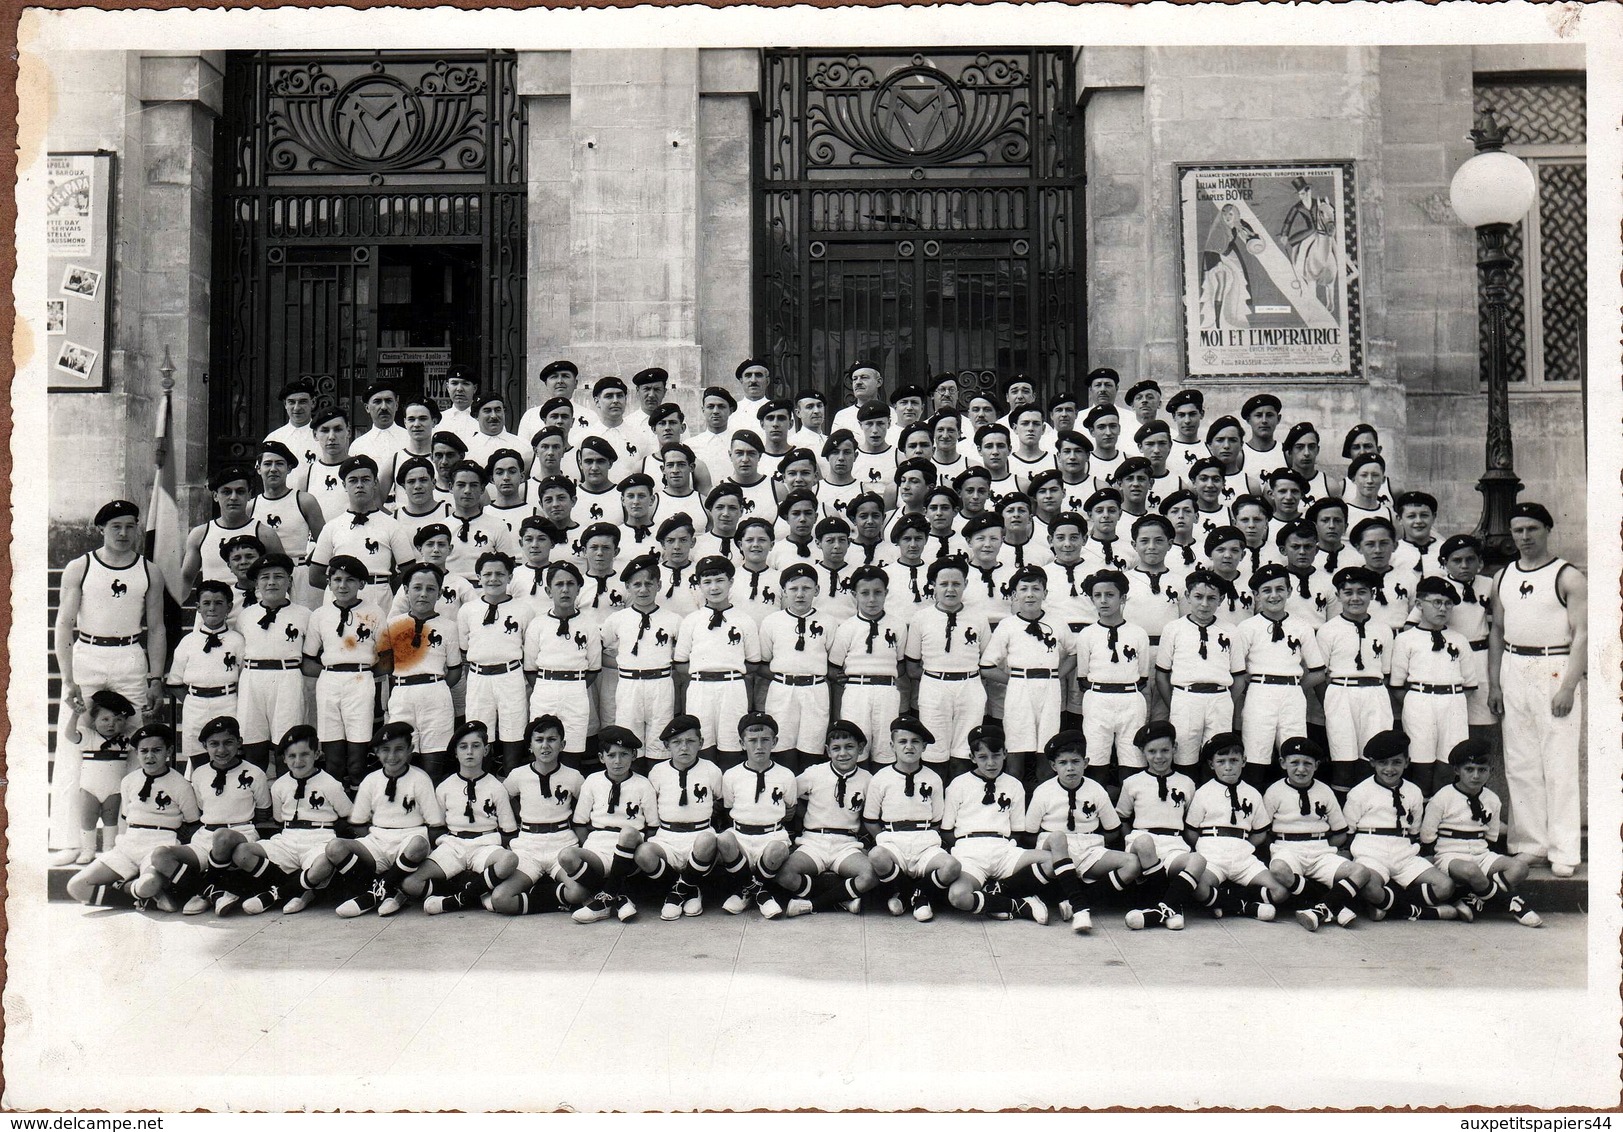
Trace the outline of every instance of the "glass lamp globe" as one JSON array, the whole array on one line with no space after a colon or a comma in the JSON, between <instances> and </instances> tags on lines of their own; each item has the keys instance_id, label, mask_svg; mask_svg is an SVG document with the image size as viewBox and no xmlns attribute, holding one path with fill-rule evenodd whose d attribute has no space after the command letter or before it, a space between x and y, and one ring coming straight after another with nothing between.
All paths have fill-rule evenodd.
<instances>
[{"instance_id":1,"label":"glass lamp globe","mask_svg":"<svg viewBox=\"0 0 1623 1132\"><path fill-rule=\"evenodd\" d=\"M1462 222L1472 228L1493 224L1516 224L1527 214L1536 198L1537 186L1532 170L1519 158L1502 150L1479 153L1463 164L1453 177L1450 188L1451 205Z\"/></svg>"}]
</instances>

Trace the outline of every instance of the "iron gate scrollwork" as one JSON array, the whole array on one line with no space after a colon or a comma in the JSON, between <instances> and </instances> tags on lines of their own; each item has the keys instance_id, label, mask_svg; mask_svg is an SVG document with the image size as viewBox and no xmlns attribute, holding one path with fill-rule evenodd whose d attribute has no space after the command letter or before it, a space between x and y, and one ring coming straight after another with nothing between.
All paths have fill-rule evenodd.
<instances>
[{"instance_id":1,"label":"iron gate scrollwork","mask_svg":"<svg viewBox=\"0 0 1623 1132\"><path fill-rule=\"evenodd\" d=\"M359 409L360 395L377 370L379 307L387 249L447 248L463 259L445 271L477 280L477 311L468 310L469 331L451 346L449 362L471 365L511 402L522 391L526 201L523 106L516 89L516 55L506 51L428 52L234 52L228 59L217 155L211 466L252 458L258 439L284 420L275 394L283 382L304 372L316 377L318 404Z\"/></svg>"},{"instance_id":2,"label":"iron gate scrollwork","mask_svg":"<svg viewBox=\"0 0 1623 1132\"><path fill-rule=\"evenodd\" d=\"M891 382L922 381L942 370L957 373L963 399L1014 372L1028 372L1046 393L1076 375L1084 355L1080 311L1080 146L1070 49L1017 48L997 50L784 50L767 52L760 180L759 349L772 359L775 385L784 392L813 384L840 401L850 399L839 378L851 360L875 361Z\"/></svg>"}]
</instances>

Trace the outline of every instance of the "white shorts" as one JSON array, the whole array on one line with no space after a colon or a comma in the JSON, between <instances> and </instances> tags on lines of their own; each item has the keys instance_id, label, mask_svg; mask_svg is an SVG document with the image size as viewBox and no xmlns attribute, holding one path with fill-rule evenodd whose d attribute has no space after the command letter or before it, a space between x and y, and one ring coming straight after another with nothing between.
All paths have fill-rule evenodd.
<instances>
[{"instance_id":1,"label":"white shorts","mask_svg":"<svg viewBox=\"0 0 1623 1132\"><path fill-rule=\"evenodd\" d=\"M239 677L237 711L244 744L278 742L292 727L310 722L306 690L306 679L299 670L254 670L244 668Z\"/></svg>"},{"instance_id":2,"label":"white shorts","mask_svg":"<svg viewBox=\"0 0 1623 1132\"><path fill-rule=\"evenodd\" d=\"M864 844L854 835L824 834L805 834L795 843L794 852L803 855L812 862L817 873L837 871L842 863L854 856L864 853Z\"/></svg>"},{"instance_id":3,"label":"white shorts","mask_svg":"<svg viewBox=\"0 0 1623 1132\"><path fill-rule=\"evenodd\" d=\"M123 778L130 770L127 759L94 759L84 758L79 767L78 788L101 802L120 794Z\"/></svg>"},{"instance_id":4,"label":"white shorts","mask_svg":"<svg viewBox=\"0 0 1623 1132\"><path fill-rule=\"evenodd\" d=\"M785 685L774 678L768 688L765 710L780 725L773 752L799 751L814 754L822 754L829 720L829 690L826 683L802 687Z\"/></svg>"},{"instance_id":5,"label":"white shorts","mask_svg":"<svg viewBox=\"0 0 1623 1132\"><path fill-rule=\"evenodd\" d=\"M1483 840L1458 840L1450 838L1439 838L1433 858L1436 867L1445 871L1453 862L1464 862L1474 865L1486 876L1494 863L1508 859L1489 849Z\"/></svg>"},{"instance_id":6,"label":"white shorts","mask_svg":"<svg viewBox=\"0 0 1623 1132\"><path fill-rule=\"evenodd\" d=\"M447 750L455 725L454 702L448 685L441 681L425 684L391 687L386 718L388 722L405 722L413 727L413 750L417 752L442 752Z\"/></svg>"},{"instance_id":7,"label":"white shorts","mask_svg":"<svg viewBox=\"0 0 1623 1132\"><path fill-rule=\"evenodd\" d=\"M198 856L200 862L207 865L210 860L214 842L218 834L227 830L241 834L247 841L258 841L259 837L257 829L252 822L230 824L219 831L199 827L193 834L188 845Z\"/></svg>"},{"instance_id":8,"label":"white shorts","mask_svg":"<svg viewBox=\"0 0 1623 1132\"><path fill-rule=\"evenodd\" d=\"M765 834L745 834L734 828L731 832L751 868L761 868L761 860L768 847L774 844L790 845L790 837L787 831L781 829Z\"/></svg>"},{"instance_id":9,"label":"white shorts","mask_svg":"<svg viewBox=\"0 0 1623 1132\"><path fill-rule=\"evenodd\" d=\"M581 849L592 856L605 874L613 862L622 831L593 829L581 845Z\"/></svg>"},{"instance_id":10,"label":"white shorts","mask_svg":"<svg viewBox=\"0 0 1623 1132\"><path fill-rule=\"evenodd\" d=\"M649 840L662 850L667 860L677 869L685 867L690 863L693 846L699 836L710 830L682 831L659 829Z\"/></svg>"},{"instance_id":11,"label":"white shorts","mask_svg":"<svg viewBox=\"0 0 1623 1132\"><path fill-rule=\"evenodd\" d=\"M1402 707L1403 732L1410 738L1410 759L1417 765L1446 764L1452 748L1469 737L1469 710L1466 695L1421 693L1411 689L1404 696Z\"/></svg>"},{"instance_id":12,"label":"white shorts","mask_svg":"<svg viewBox=\"0 0 1623 1132\"><path fill-rule=\"evenodd\" d=\"M1132 745L1132 737L1147 720L1147 700L1141 693L1103 692L1088 690L1082 697L1082 729L1086 742L1086 762L1089 767L1108 766L1113 744L1119 767L1141 767L1145 764L1143 755Z\"/></svg>"},{"instance_id":13,"label":"white shorts","mask_svg":"<svg viewBox=\"0 0 1623 1132\"><path fill-rule=\"evenodd\" d=\"M177 739L179 745L177 754L184 759L205 753L198 736L203 726L216 717L224 716L238 719L240 723L238 695L234 692L223 696L212 697L186 696L182 705L180 729Z\"/></svg>"},{"instance_id":14,"label":"white shorts","mask_svg":"<svg viewBox=\"0 0 1623 1132\"><path fill-rule=\"evenodd\" d=\"M1256 855L1254 847L1247 838L1227 836L1203 836L1196 841L1195 850L1206 860L1209 872L1215 876L1217 882L1229 881L1241 885L1249 885L1268 872L1267 868Z\"/></svg>"},{"instance_id":15,"label":"white shorts","mask_svg":"<svg viewBox=\"0 0 1623 1132\"><path fill-rule=\"evenodd\" d=\"M918 719L936 738L936 742L927 746L923 755L923 762L933 765L943 764L952 756L969 758L968 732L982 723L986 713L987 699L985 687L978 675L965 680L941 680L925 675L918 681Z\"/></svg>"},{"instance_id":16,"label":"white shorts","mask_svg":"<svg viewBox=\"0 0 1623 1132\"><path fill-rule=\"evenodd\" d=\"M427 846L427 827L423 826L395 829L374 826L357 842L369 852L376 864L376 870L379 874L397 863L400 852L414 840L420 840Z\"/></svg>"},{"instance_id":17,"label":"white shorts","mask_svg":"<svg viewBox=\"0 0 1623 1132\"><path fill-rule=\"evenodd\" d=\"M868 741L867 758L876 765L887 765L894 762L889 730L891 723L900 713L900 694L896 685L855 685L847 684L841 693L840 716L861 728Z\"/></svg>"},{"instance_id":18,"label":"white shorts","mask_svg":"<svg viewBox=\"0 0 1623 1132\"><path fill-rule=\"evenodd\" d=\"M1177 730L1174 764L1183 768L1199 763L1199 751L1207 738L1233 729L1233 694L1227 689L1216 693L1190 691L1173 688L1169 705L1169 721Z\"/></svg>"},{"instance_id":19,"label":"white shorts","mask_svg":"<svg viewBox=\"0 0 1623 1132\"><path fill-rule=\"evenodd\" d=\"M293 829L283 831L259 842L271 864L287 873L300 873L325 857L326 846L337 837L332 829Z\"/></svg>"},{"instance_id":20,"label":"white shorts","mask_svg":"<svg viewBox=\"0 0 1623 1132\"><path fill-rule=\"evenodd\" d=\"M496 855L502 852L501 837L499 832L492 831L477 838L464 838L448 833L443 835L427 859L439 868L446 878L452 878L463 872L478 872L484 869Z\"/></svg>"},{"instance_id":21,"label":"white shorts","mask_svg":"<svg viewBox=\"0 0 1623 1132\"><path fill-rule=\"evenodd\" d=\"M1324 840L1310 841L1276 841L1270 847L1270 863L1284 863L1295 875L1316 881L1327 886L1334 884L1339 870L1351 862L1342 856Z\"/></svg>"},{"instance_id":22,"label":"white shorts","mask_svg":"<svg viewBox=\"0 0 1623 1132\"><path fill-rule=\"evenodd\" d=\"M1393 715L1390 695L1386 685L1351 686L1330 684L1324 687L1322 693L1329 756L1333 762L1356 762L1361 758L1364 745L1377 733L1392 729Z\"/></svg>"},{"instance_id":23,"label":"white shorts","mask_svg":"<svg viewBox=\"0 0 1623 1132\"><path fill-rule=\"evenodd\" d=\"M591 692L585 680L558 680L537 678L529 700L530 719L536 718L544 714L555 714L564 726L564 752L577 756L585 752L591 721Z\"/></svg>"},{"instance_id":24,"label":"white shorts","mask_svg":"<svg viewBox=\"0 0 1623 1132\"><path fill-rule=\"evenodd\" d=\"M743 750L737 731L737 722L748 710L748 695L744 679L717 681L691 679L687 687L686 696L686 711L700 720L703 747L733 754Z\"/></svg>"},{"instance_id":25,"label":"white shorts","mask_svg":"<svg viewBox=\"0 0 1623 1132\"><path fill-rule=\"evenodd\" d=\"M1065 844L1065 853L1073 862L1079 880L1110 851L1102 837L1096 833L1085 834L1064 832Z\"/></svg>"},{"instance_id":26,"label":"white shorts","mask_svg":"<svg viewBox=\"0 0 1623 1132\"><path fill-rule=\"evenodd\" d=\"M471 671L465 676L465 719L485 722L498 742L521 742L528 723L526 681L522 671L516 669L510 672L494 675L484 675Z\"/></svg>"},{"instance_id":27,"label":"white shorts","mask_svg":"<svg viewBox=\"0 0 1623 1132\"><path fill-rule=\"evenodd\" d=\"M1188 855L1193 851L1181 835L1160 833L1154 833L1147 830L1137 830L1126 839L1129 848L1142 839L1149 840L1158 859L1163 865L1169 864L1172 859L1181 855Z\"/></svg>"},{"instance_id":28,"label":"white shorts","mask_svg":"<svg viewBox=\"0 0 1623 1132\"><path fill-rule=\"evenodd\" d=\"M999 880L1012 876L1024 851L1014 840L1004 837L989 837L972 836L956 839L950 855L962 865L962 875L970 878L976 887L984 886L988 880Z\"/></svg>"},{"instance_id":29,"label":"white shorts","mask_svg":"<svg viewBox=\"0 0 1623 1132\"><path fill-rule=\"evenodd\" d=\"M556 868L558 856L566 848L571 848L580 844L571 830L563 830L552 833L519 833L510 844L510 849L518 858L517 871L523 873L533 884L549 876L556 881L562 879Z\"/></svg>"},{"instance_id":30,"label":"white shorts","mask_svg":"<svg viewBox=\"0 0 1623 1132\"><path fill-rule=\"evenodd\" d=\"M1009 678L1004 704L1003 721L1006 751L1014 752L1039 752L1058 731L1062 699L1060 682L1056 677L1047 679L1015 677Z\"/></svg>"},{"instance_id":31,"label":"white shorts","mask_svg":"<svg viewBox=\"0 0 1623 1132\"><path fill-rule=\"evenodd\" d=\"M1351 845L1354 860L1379 876L1383 882L1393 882L1406 888L1433 867L1431 861L1419 855L1418 847L1406 837L1360 834L1353 838Z\"/></svg>"},{"instance_id":32,"label":"white shorts","mask_svg":"<svg viewBox=\"0 0 1623 1132\"><path fill-rule=\"evenodd\" d=\"M903 873L911 877L922 878L935 867L952 858L942 846L939 834L933 830L882 832L876 836L876 846L885 849L895 857Z\"/></svg>"},{"instance_id":33,"label":"white shorts","mask_svg":"<svg viewBox=\"0 0 1623 1132\"><path fill-rule=\"evenodd\" d=\"M341 672L323 671L315 683L316 721L319 741L323 743L342 741L351 743L370 744L373 734L375 680L372 672Z\"/></svg>"},{"instance_id":34,"label":"white shorts","mask_svg":"<svg viewBox=\"0 0 1623 1132\"><path fill-rule=\"evenodd\" d=\"M675 688L673 679L625 679L623 674L615 683L613 723L630 729L643 740L642 755L650 759L663 759L668 757L659 735L674 715L675 703Z\"/></svg>"},{"instance_id":35,"label":"white shorts","mask_svg":"<svg viewBox=\"0 0 1623 1132\"><path fill-rule=\"evenodd\" d=\"M1306 736L1307 723L1306 698L1300 685L1253 683L1246 690L1241 713L1240 728L1247 763L1253 765L1273 763L1275 746L1289 738Z\"/></svg>"},{"instance_id":36,"label":"white shorts","mask_svg":"<svg viewBox=\"0 0 1623 1132\"><path fill-rule=\"evenodd\" d=\"M118 839L113 848L98 855L96 860L112 869L122 880L134 879L148 866L154 849L163 846L174 846L179 844L177 832L167 830L127 829Z\"/></svg>"},{"instance_id":37,"label":"white shorts","mask_svg":"<svg viewBox=\"0 0 1623 1132\"><path fill-rule=\"evenodd\" d=\"M102 646L77 640L70 646L75 680L87 704L96 691L107 689L120 693L139 709L145 701L147 682L147 661L145 649L140 645Z\"/></svg>"}]
</instances>

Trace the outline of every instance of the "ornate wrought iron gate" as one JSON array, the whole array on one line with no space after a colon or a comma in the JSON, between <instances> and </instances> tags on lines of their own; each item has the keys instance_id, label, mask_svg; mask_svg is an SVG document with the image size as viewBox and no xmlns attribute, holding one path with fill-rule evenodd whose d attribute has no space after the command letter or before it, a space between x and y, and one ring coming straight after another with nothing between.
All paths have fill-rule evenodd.
<instances>
[{"instance_id":1,"label":"ornate wrought iron gate","mask_svg":"<svg viewBox=\"0 0 1623 1132\"><path fill-rule=\"evenodd\" d=\"M1074 376L1084 355L1080 311L1080 144L1070 49L1025 48L1000 50L886 51L783 50L767 52L760 218L758 348L771 358L775 383L785 391L811 383L842 402L849 399L840 377L850 361L871 360L893 381L916 381L946 369L958 373L963 397L1013 372L1027 372L1046 390Z\"/></svg>"},{"instance_id":2,"label":"ornate wrought iron gate","mask_svg":"<svg viewBox=\"0 0 1623 1132\"><path fill-rule=\"evenodd\" d=\"M426 308L436 312L446 340L443 350L419 351L476 367L485 383L513 399L522 387L525 241L524 120L512 52L236 52L227 61L225 112L217 134L214 315L212 343L211 465L251 458L257 439L284 421L276 394L282 383L303 373L315 376L318 402L357 409L363 387L380 372L380 350L398 346L405 356ZM426 279L436 307L427 307L415 280Z\"/></svg>"}]
</instances>

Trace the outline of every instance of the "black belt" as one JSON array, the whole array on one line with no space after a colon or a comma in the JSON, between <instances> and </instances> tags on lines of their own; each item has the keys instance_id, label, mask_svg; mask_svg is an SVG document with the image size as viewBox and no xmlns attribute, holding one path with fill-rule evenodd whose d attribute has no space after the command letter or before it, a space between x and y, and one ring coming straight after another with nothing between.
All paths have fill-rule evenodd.
<instances>
[{"instance_id":1,"label":"black belt","mask_svg":"<svg viewBox=\"0 0 1623 1132\"><path fill-rule=\"evenodd\" d=\"M1408 690L1426 694L1445 695L1461 694L1467 690L1464 685L1448 684L1412 683L1408 685Z\"/></svg>"},{"instance_id":2,"label":"black belt","mask_svg":"<svg viewBox=\"0 0 1623 1132\"><path fill-rule=\"evenodd\" d=\"M684 833L692 833L712 829L712 823L708 820L692 822L661 822L660 828L664 831Z\"/></svg>"},{"instance_id":3,"label":"black belt","mask_svg":"<svg viewBox=\"0 0 1623 1132\"><path fill-rule=\"evenodd\" d=\"M114 637L98 636L75 631L75 639L79 642L104 647L118 647L142 644L142 635L126 637Z\"/></svg>"},{"instance_id":4,"label":"black belt","mask_svg":"<svg viewBox=\"0 0 1623 1132\"><path fill-rule=\"evenodd\" d=\"M1327 840L1329 832L1319 833L1278 833L1274 835L1276 840L1287 841L1318 841Z\"/></svg>"},{"instance_id":5,"label":"black belt","mask_svg":"<svg viewBox=\"0 0 1623 1132\"><path fill-rule=\"evenodd\" d=\"M390 584L394 579L389 575L372 574L369 577L370 584Z\"/></svg>"},{"instance_id":6,"label":"black belt","mask_svg":"<svg viewBox=\"0 0 1623 1132\"><path fill-rule=\"evenodd\" d=\"M174 833L178 832L177 828L173 827L150 824L127 822L125 828L132 829L141 829L162 831Z\"/></svg>"},{"instance_id":7,"label":"black belt","mask_svg":"<svg viewBox=\"0 0 1623 1132\"><path fill-rule=\"evenodd\" d=\"M588 674L586 670L550 670L542 669L536 671L535 675L538 679L554 681L580 681L585 680Z\"/></svg>"},{"instance_id":8,"label":"black belt","mask_svg":"<svg viewBox=\"0 0 1623 1132\"><path fill-rule=\"evenodd\" d=\"M217 698L236 693L238 687L234 684L224 686L187 686L186 695L202 698Z\"/></svg>"},{"instance_id":9,"label":"black belt","mask_svg":"<svg viewBox=\"0 0 1623 1132\"><path fill-rule=\"evenodd\" d=\"M772 682L794 687L806 687L822 685L827 682L827 677L822 675L798 675L773 673Z\"/></svg>"},{"instance_id":10,"label":"black belt","mask_svg":"<svg viewBox=\"0 0 1623 1132\"><path fill-rule=\"evenodd\" d=\"M1058 677L1058 669L1050 668L1009 668L1008 675L1012 678L1039 679L1053 679Z\"/></svg>"},{"instance_id":11,"label":"black belt","mask_svg":"<svg viewBox=\"0 0 1623 1132\"><path fill-rule=\"evenodd\" d=\"M1137 832L1148 832L1152 834L1162 835L1181 836L1184 830L1165 827L1141 827Z\"/></svg>"},{"instance_id":12,"label":"black belt","mask_svg":"<svg viewBox=\"0 0 1623 1132\"><path fill-rule=\"evenodd\" d=\"M494 664L482 664L474 663L470 665L474 673L483 676L493 676L506 674L518 669L522 666L522 660L511 660L511 661Z\"/></svg>"},{"instance_id":13,"label":"black belt","mask_svg":"<svg viewBox=\"0 0 1623 1132\"><path fill-rule=\"evenodd\" d=\"M455 830L447 830L451 835L460 839L475 839L487 836L494 833L499 833L499 830L494 829L489 831Z\"/></svg>"},{"instance_id":14,"label":"black belt","mask_svg":"<svg viewBox=\"0 0 1623 1132\"><path fill-rule=\"evenodd\" d=\"M113 761L122 762L126 760L128 754L124 752L106 752L99 750L92 752L84 752L85 761Z\"/></svg>"},{"instance_id":15,"label":"black belt","mask_svg":"<svg viewBox=\"0 0 1623 1132\"><path fill-rule=\"evenodd\" d=\"M996 838L1008 840L1007 835L992 831L977 831L968 833L956 835L958 840L974 838Z\"/></svg>"},{"instance_id":16,"label":"black belt","mask_svg":"<svg viewBox=\"0 0 1623 1132\"><path fill-rule=\"evenodd\" d=\"M1487 651L1489 647L1489 640L1484 639L1480 640L1474 640L1470 642L1470 646L1473 651Z\"/></svg>"},{"instance_id":17,"label":"black belt","mask_svg":"<svg viewBox=\"0 0 1623 1132\"><path fill-rule=\"evenodd\" d=\"M730 671L704 671L704 672L692 672L690 678L695 681L704 682L716 682L739 681L744 679L744 674Z\"/></svg>"},{"instance_id":18,"label":"black belt","mask_svg":"<svg viewBox=\"0 0 1623 1132\"><path fill-rule=\"evenodd\" d=\"M565 832L570 829L570 823L566 821L543 823L521 823L521 829L522 833L537 834L547 834Z\"/></svg>"},{"instance_id":19,"label":"black belt","mask_svg":"<svg viewBox=\"0 0 1623 1132\"><path fill-rule=\"evenodd\" d=\"M244 667L249 670L281 670L285 671L299 669L303 663L299 660L290 659L286 660L248 660L244 662Z\"/></svg>"},{"instance_id":20,"label":"black belt","mask_svg":"<svg viewBox=\"0 0 1623 1132\"><path fill-rule=\"evenodd\" d=\"M923 675L929 678L948 682L961 681L979 677L979 671L959 672L936 672L925 670Z\"/></svg>"},{"instance_id":21,"label":"black belt","mask_svg":"<svg viewBox=\"0 0 1623 1132\"><path fill-rule=\"evenodd\" d=\"M293 819L284 823L283 829L333 829L334 823L327 822L318 822L302 819Z\"/></svg>"},{"instance_id":22,"label":"black belt","mask_svg":"<svg viewBox=\"0 0 1623 1132\"><path fill-rule=\"evenodd\" d=\"M251 819L242 821L225 823L203 823L202 828L208 831L216 831L224 829L229 829L235 826L250 826L253 824Z\"/></svg>"},{"instance_id":23,"label":"black belt","mask_svg":"<svg viewBox=\"0 0 1623 1132\"><path fill-rule=\"evenodd\" d=\"M669 678L673 670L669 667L660 668L639 670L622 668L618 669L619 678L629 680L651 680Z\"/></svg>"},{"instance_id":24,"label":"black belt","mask_svg":"<svg viewBox=\"0 0 1623 1132\"><path fill-rule=\"evenodd\" d=\"M1196 831L1199 836L1224 837L1248 839L1253 830L1232 826L1212 826L1210 827L1199 827Z\"/></svg>"},{"instance_id":25,"label":"black belt","mask_svg":"<svg viewBox=\"0 0 1623 1132\"><path fill-rule=\"evenodd\" d=\"M1211 682L1203 682L1184 685L1174 685L1174 689L1199 694L1214 694L1229 690L1222 685Z\"/></svg>"},{"instance_id":26,"label":"black belt","mask_svg":"<svg viewBox=\"0 0 1623 1132\"><path fill-rule=\"evenodd\" d=\"M393 677L393 683L394 687L407 686L417 686L444 682L444 675L428 673Z\"/></svg>"},{"instance_id":27,"label":"black belt","mask_svg":"<svg viewBox=\"0 0 1623 1132\"><path fill-rule=\"evenodd\" d=\"M323 664L323 670L329 672L344 672L349 673L370 672L374 666L369 664L353 663L342 663L338 664Z\"/></svg>"},{"instance_id":28,"label":"black belt","mask_svg":"<svg viewBox=\"0 0 1623 1132\"><path fill-rule=\"evenodd\" d=\"M756 836L769 834L783 829L782 822L764 825L753 825L734 821L733 826L739 832L747 835Z\"/></svg>"},{"instance_id":29,"label":"black belt","mask_svg":"<svg viewBox=\"0 0 1623 1132\"><path fill-rule=\"evenodd\" d=\"M1456 840L1486 840L1486 831L1472 831L1454 830L1443 828L1438 831L1439 837L1444 837Z\"/></svg>"},{"instance_id":30,"label":"black belt","mask_svg":"<svg viewBox=\"0 0 1623 1132\"><path fill-rule=\"evenodd\" d=\"M1137 684L1119 684L1090 682L1084 690L1110 694L1136 694L1139 690Z\"/></svg>"},{"instance_id":31,"label":"black belt","mask_svg":"<svg viewBox=\"0 0 1623 1132\"><path fill-rule=\"evenodd\" d=\"M896 686L897 678L893 676L881 675L848 675L844 681L847 686Z\"/></svg>"},{"instance_id":32,"label":"black belt","mask_svg":"<svg viewBox=\"0 0 1623 1132\"><path fill-rule=\"evenodd\" d=\"M1385 681L1379 677L1330 677L1327 683L1333 686L1354 687L1370 687L1383 685Z\"/></svg>"},{"instance_id":33,"label":"black belt","mask_svg":"<svg viewBox=\"0 0 1623 1132\"><path fill-rule=\"evenodd\" d=\"M932 823L928 821L911 821L887 822L882 824L885 832L908 832L927 831L933 828Z\"/></svg>"},{"instance_id":34,"label":"black belt","mask_svg":"<svg viewBox=\"0 0 1623 1132\"><path fill-rule=\"evenodd\" d=\"M806 827L802 829L802 834L815 834L852 837L857 837L859 832L855 829L850 829L827 827Z\"/></svg>"},{"instance_id":35,"label":"black belt","mask_svg":"<svg viewBox=\"0 0 1623 1132\"><path fill-rule=\"evenodd\" d=\"M1159 634L1149 634L1148 636L1149 642L1152 647L1158 646L1161 638Z\"/></svg>"},{"instance_id":36,"label":"black belt","mask_svg":"<svg viewBox=\"0 0 1623 1132\"><path fill-rule=\"evenodd\" d=\"M1379 827L1359 827L1353 832L1363 835L1398 837L1411 839L1409 834L1401 828L1393 826L1383 826Z\"/></svg>"},{"instance_id":37,"label":"black belt","mask_svg":"<svg viewBox=\"0 0 1623 1132\"><path fill-rule=\"evenodd\" d=\"M1570 645L1550 646L1521 646L1505 644L1505 650L1515 655L1526 656L1562 656L1570 654Z\"/></svg>"},{"instance_id":38,"label":"black belt","mask_svg":"<svg viewBox=\"0 0 1623 1132\"><path fill-rule=\"evenodd\" d=\"M1290 686L1296 686L1300 684L1300 677L1264 674L1250 676L1249 682L1255 684Z\"/></svg>"}]
</instances>

